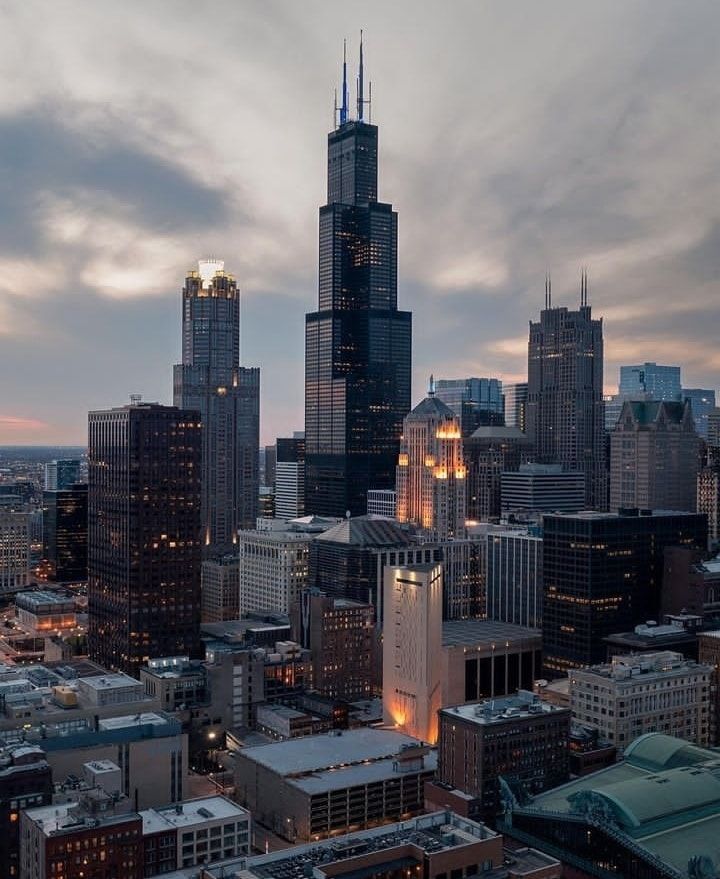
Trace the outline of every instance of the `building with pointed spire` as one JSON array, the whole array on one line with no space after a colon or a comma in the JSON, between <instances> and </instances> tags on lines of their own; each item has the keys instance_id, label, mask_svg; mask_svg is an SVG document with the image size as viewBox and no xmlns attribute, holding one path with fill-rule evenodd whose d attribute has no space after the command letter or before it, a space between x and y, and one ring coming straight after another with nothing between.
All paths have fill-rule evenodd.
<instances>
[{"instance_id":1,"label":"building with pointed spire","mask_svg":"<svg viewBox=\"0 0 720 879\"><path fill-rule=\"evenodd\" d=\"M411 523L435 540L463 537L465 533L466 503L466 470L464 462L460 418L450 407L436 396L433 379L431 375L427 397L416 406L405 418L396 475L397 515L398 521Z\"/></svg>"},{"instance_id":2,"label":"building with pointed spire","mask_svg":"<svg viewBox=\"0 0 720 879\"><path fill-rule=\"evenodd\" d=\"M319 210L319 295L317 311L306 315L305 458L305 513L333 516L358 515L365 512L367 490L393 488L403 418L410 409L411 358L411 314L397 309L397 215L390 204L378 201L378 128L365 120L364 69L358 75L357 119L350 119L346 64L344 60L342 91L337 128L328 135L327 204Z\"/></svg>"},{"instance_id":3,"label":"building with pointed spire","mask_svg":"<svg viewBox=\"0 0 720 879\"><path fill-rule=\"evenodd\" d=\"M544 307L537 322L530 322L528 357L528 395L526 407L527 433L533 442L537 463L558 463L568 470L579 470L585 474L585 502L587 507L602 510L607 508L607 472L605 464L605 441L603 387L603 336L602 319L593 319L588 299L587 274L583 270L581 282L580 307L576 310L552 306L551 278L546 275Z\"/></svg>"},{"instance_id":4,"label":"building with pointed spire","mask_svg":"<svg viewBox=\"0 0 720 879\"><path fill-rule=\"evenodd\" d=\"M182 363L174 367L174 404L181 408L199 411L203 423L202 492L202 523L205 554L218 557L232 550L237 543L238 529L254 527L258 512L259 484L259 369L240 367L240 292L234 277L224 271L222 260L201 260L197 271L189 271L183 290L182 331Z\"/></svg>"}]
</instances>

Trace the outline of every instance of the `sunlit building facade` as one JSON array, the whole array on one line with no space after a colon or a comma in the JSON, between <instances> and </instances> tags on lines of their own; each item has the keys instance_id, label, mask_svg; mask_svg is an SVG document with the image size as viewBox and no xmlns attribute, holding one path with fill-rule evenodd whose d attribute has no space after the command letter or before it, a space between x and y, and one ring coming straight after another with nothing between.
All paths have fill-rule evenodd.
<instances>
[{"instance_id":1,"label":"sunlit building facade","mask_svg":"<svg viewBox=\"0 0 720 879\"><path fill-rule=\"evenodd\" d=\"M406 734L430 743L437 742L438 719L436 714L442 706L442 591L443 587L442 564L422 564L405 567L388 567L384 574L384 592L385 618L383 632L383 713L385 722L394 725Z\"/></svg>"},{"instance_id":2,"label":"sunlit building facade","mask_svg":"<svg viewBox=\"0 0 720 879\"><path fill-rule=\"evenodd\" d=\"M462 435L459 417L436 396L431 382L429 395L405 417L396 477L397 518L400 523L410 523L423 530L432 539L444 539L464 536L466 513L466 469L463 457Z\"/></svg>"}]
</instances>

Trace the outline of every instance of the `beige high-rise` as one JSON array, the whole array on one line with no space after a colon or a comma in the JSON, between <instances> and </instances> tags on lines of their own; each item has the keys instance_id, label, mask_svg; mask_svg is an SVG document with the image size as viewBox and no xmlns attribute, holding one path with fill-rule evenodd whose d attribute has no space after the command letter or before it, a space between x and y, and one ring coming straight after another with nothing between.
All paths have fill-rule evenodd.
<instances>
[{"instance_id":1,"label":"beige high-rise","mask_svg":"<svg viewBox=\"0 0 720 879\"><path fill-rule=\"evenodd\" d=\"M383 712L385 722L396 726L408 735L435 744L439 725L437 713L442 706L442 564L423 564L410 567L390 567L385 570L384 581L383 676Z\"/></svg>"},{"instance_id":2,"label":"beige high-rise","mask_svg":"<svg viewBox=\"0 0 720 879\"><path fill-rule=\"evenodd\" d=\"M464 463L460 419L448 406L435 396L431 378L431 386L427 397L405 417L396 474L397 518L399 522L408 522L423 530L433 539L444 539L464 536L466 512L466 469Z\"/></svg>"}]
</instances>

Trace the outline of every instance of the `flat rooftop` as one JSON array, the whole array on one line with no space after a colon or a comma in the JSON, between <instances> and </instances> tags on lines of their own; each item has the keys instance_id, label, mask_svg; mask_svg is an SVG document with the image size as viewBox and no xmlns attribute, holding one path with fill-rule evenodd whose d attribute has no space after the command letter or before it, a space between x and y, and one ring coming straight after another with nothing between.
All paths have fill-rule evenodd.
<instances>
[{"instance_id":1,"label":"flat rooftop","mask_svg":"<svg viewBox=\"0 0 720 879\"><path fill-rule=\"evenodd\" d=\"M27 817L42 829L45 836L60 835L65 832L73 833L85 825L91 827L84 817L71 815L71 810L76 809L79 805L78 801L56 804L26 810ZM99 819L102 826L137 820L136 812L122 812L116 813L108 812L101 812L99 816L91 816L95 820Z\"/></svg>"},{"instance_id":2,"label":"flat rooftop","mask_svg":"<svg viewBox=\"0 0 720 879\"><path fill-rule=\"evenodd\" d=\"M496 643L503 646L505 643L535 638L539 639L543 636L540 630L521 626L509 623L486 620L469 619L446 621L442 623L442 642L444 647L457 646L468 646L480 643Z\"/></svg>"},{"instance_id":3,"label":"flat rooftop","mask_svg":"<svg viewBox=\"0 0 720 879\"><path fill-rule=\"evenodd\" d=\"M560 712L568 713L569 709L541 700L537 694L520 692L524 695L518 695L486 700L443 709L440 714L451 717L455 717L481 725L490 725L515 720L522 718L543 717Z\"/></svg>"},{"instance_id":4,"label":"flat rooftop","mask_svg":"<svg viewBox=\"0 0 720 879\"><path fill-rule=\"evenodd\" d=\"M82 678L82 686L99 692L130 687L140 687L142 686L138 680L123 673L110 673L103 675L90 676Z\"/></svg>"},{"instance_id":5,"label":"flat rooftop","mask_svg":"<svg viewBox=\"0 0 720 879\"><path fill-rule=\"evenodd\" d=\"M160 832L176 828L185 829L214 820L220 820L250 818L249 812L223 796L213 796L185 801L180 804L157 809L149 809L140 811L144 834Z\"/></svg>"},{"instance_id":6,"label":"flat rooftop","mask_svg":"<svg viewBox=\"0 0 720 879\"><path fill-rule=\"evenodd\" d=\"M116 730L136 727L145 725L160 726L168 725L170 722L167 718L153 712L147 712L134 715L130 715L100 719L98 723L99 730Z\"/></svg>"},{"instance_id":7,"label":"flat rooftop","mask_svg":"<svg viewBox=\"0 0 720 879\"><path fill-rule=\"evenodd\" d=\"M326 867L333 863L377 852L387 853L388 859L392 861L399 855L393 856L393 849L401 848L411 844L425 854L434 854L493 838L497 835L483 825L462 818L450 812L439 812L425 815L404 822L355 833L322 842L294 847L290 849L248 859L246 869L238 873L239 879L278 879L305 879L309 867Z\"/></svg>"},{"instance_id":8,"label":"flat rooftop","mask_svg":"<svg viewBox=\"0 0 720 879\"><path fill-rule=\"evenodd\" d=\"M422 746L420 741L397 731L370 728L357 729L303 737L275 743L243 749L238 755L274 770L278 775L299 777L305 774L361 763L366 760L376 760L395 757L403 747Z\"/></svg>"}]
</instances>

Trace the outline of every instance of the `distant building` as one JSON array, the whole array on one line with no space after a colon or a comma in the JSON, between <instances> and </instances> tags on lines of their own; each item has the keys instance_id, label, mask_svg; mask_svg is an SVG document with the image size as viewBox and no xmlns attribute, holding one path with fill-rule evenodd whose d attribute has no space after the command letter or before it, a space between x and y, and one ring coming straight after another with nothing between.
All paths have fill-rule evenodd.
<instances>
[{"instance_id":1,"label":"distant building","mask_svg":"<svg viewBox=\"0 0 720 879\"><path fill-rule=\"evenodd\" d=\"M180 408L199 411L202 423L201 518L203 541L206 554L225 554L234 548L237 529L253 527L258 513L259 473L259 415L260 377L258 368L247 368L240 365L240 292L233 276L224 271L224 261L200 260L197 269L188 272L182 292L182 362L174 367L174 404Z\"/></svg>"},{"instance_id":2,"label":"distant building","mask_svg":"<svg viewBox=\"0 0 720 879\"><path fill-rule=\"evenodd\" d=\"M274 489L276 474L277 450L275 445L266 445L263 450L264 469L262 485Z\"/></svg>"},{"instance_id":3,"label":"distant building","mask_svg":"<svg viewBox=\"0 0 720 879\"><path fill-rule=\"evenodd\" d=\"M199 654L201 531L200 509L201 471L201 424L198 412L133 401L129 406L89 414L88 569L89 652L102 666L138 673L139 667L150 658L181 653Z\"/></svg>"},{"instance_id":4,"label":"distant building","mask_svg":"<svg viewBox=\"0 0 720 879\"><path fill-rule=\"evenodd\" d=\"M382 489L374 490L372 489L367 491L367 514L372 515L381 516L387 518L396 518L396 499L397 497L395 489Z\"/></svg>"},{"instance_id":5,"label":"distant building","mask_svg":"<svg viewBox=\"0 0 720 879\"><path fill-rule=\"evenodd\" d=\"M45 481L44 488L48 491L55 491L67 489L71 486L80 482L80 470L81 464L80 459L58 459L52 461L46 462L44 467Z\"/></svg>"},{"instance_id":6,"label":"distant building","mask_svg":"<svg viewBox=\"0 0 720 879\"><path fill-rule=\"evenodd\" d=\"M631 395L639 393L647 394L651 399L659 401L680 401L682 392L681 381L681 367L675 366L659 365L653 361L637 365L620 366L619 389L620 395Z\"/></svg>"},{"instance_id":7,"label":"distant building","mask_svg":"<svg viewBox=\"0 0 720 879\"><path fill-rule=\"evenodd\" d=\"M709 416L716 405L716 397L715 390L709 389L694 389L682 388L682 399L691 402L692 414L697 434L702 438L706 440L708 436L709 420Z\"/></svg>"},{"instance_id":8,"label":"distant building","mask_svg":"<svg viewBox=\"0 0 720 879\"><path fill-rule=\"evenodd\" d=\"M397 564L409 564L425 560L425 551L413 545L410 533L395 521L361 516L343 520L315 538L310 545L309 556L309 575L308 584L329 595L372 604L378 609L377 620L381 622L382 590L382 569L384 563L389 563L389 553L396 553ZM427 561L435 560L429 548Z\"/></svg>"},{"instance_id":9,"label":"distant building","mask_svg":"<svg viewBox=\"0 0 720 879\"><path fill-rule=\"evenodd\" d=\"M626 402L611 436L610 479L610 506L612 510L628 507L685 511L694 511L696 507L696 484L699 454L699 441L695 428L689 403L648 401L650 402Z\"/></svg>"},{"instance_id":10,"label":"distant building","mask_svg":"<svg viewBox=\"0 0 720 879\"><path fill-rule=\"evenodd\" d=\"M563 674L573 669L602 662L605 658L604 638L616 632L629 631L638 623L659 618L664 549L673 546L706 546L706 517L689 513L626 511L616 514L589 512L543 516L543 630L545 674L551 677Z\"/></svg>"},{"instance_id":11,"label":"distant building","mask_svg":"<svg viewBox=\"0 0 720 879\"><path fill-rule=\"evenodd\" d=\"M228 644L208 647L207 673L214 715L221 717L225 730L249 729L255 726L257 708L262 705L286 703L310 689L312 684L312 665L310 652L294 642L279 640L267 647Z\"/></svg>"},{"instance_id":12,"label":"distant building","mask_svg":"<svg viewBox=\"0 0 720 879\"><path fill-rule=\"evenodd\" d=\"M250 810L254 820L291 842L316 840L340 833L409 818L424 811L424 784L433 778L437 764L435 752L414 738L392 730L361 728L352 730L292 739L267 745L242 748L235 754L235 797L239 803Z\"/></svg>"},{"instance_id":13,"label":"distant building","mask_svg":"<svg viewBox=\"0 0 720 879\"><path fill-rule=\"evenodd\" d=\"M296 432L292 438L277 438L276 444L275 497L275 517L282 519L294 519L304 516L305 510L305 441L303 432Z\"/></svg>"},{"instance_id":14,"label":"distant building","mask_svg":"<svg viewBox=\"0 0 720 879\"><path fill-rule=\"evenodd\" d=\"M69 485L59 490L46 490L43 494L43 558L47 565L49 580L57 582L84 582L88 577L88 485L83 483Z\"/></svg>"},{"instance_id":15,"label":"distant building","mask_svg":"<svg viewBox=\"0 0 720 879\"><path fill-rule=\"evenodd\" d=\"M29 582L30 549L29 526L29 514L21 509L16 509L11 505L0 505L0 594L12 593L26 588Z\"/></svg>"},{"instance_id":16,"label":"distant building","mask_svg":"<svg viewBox=\"0 0 720 879\"><path fill-rule=\"evenodd\" d=\"M399 523L410 523L433 539L444 539L464 536L466 513L466 468L464 463L460 422L452 410L435 394L432 378L428 396L405 417L396 474L397 516Z\"/></svg>"},{"instance_id":17,"label":"distant building","mask_svg":"<svg viewBox=\"0 0 720 879\"><path fill-rule=\"evenodd\" d=\"M469 436L479 425L502 425L504 421L503 383L497 378L467 378L465 379L438 379L435 385L437 397L451 409L458 418L463 436Z\"/></svg>"},{"instance_id":18,"label":"distant building","mask_svg":"<svg viewBox=\"0 0 720 879\"><path fill-rule=\"evenodd\" d=\"M708 446L715 449L720 448L720 407L714 407L708 414L708 427L707 440Z\"/></svg>"},{"instance_id":19,"label":"distant building","mask_svg":"<svg viewBox=\"0 0 720 879\"><path fill-rule=\"evenodd\" d=\"M437 740L437 712L442 706L442 677L440 668L442 645L442 565L427 564L408 567L387 567L384 576L384 596L385 618L383 630L383 711L385 722L396 726L413 737L432 743Z\"/></svg>"},{"instance_id":20,"label":"distant building","mask_svg":"<svg viewBox=\"0 0 720 879\"><path fill-rule=\"evenodd\" d=\"M501 505L501 479L504 472L516 472L531 459L532 447L530 440L517 426L488 426L477 428L463 443L465 460L467 467L467 518L472 521L488 521L500 518L502 510Z\"/></svg>"},{"instance_id":21,"label":"distant building","mask_svg":"<svg viewBox=\"0 0 720 879\"><path fill-rule=\"evenodd\" d=\"M487 615L488 619L539 629L542 625L543 583L543 565L542 561L543 541L538 529L532 530L503 530L493 531L487 535Z\"/></svg>"},{"instance_id":22,"label":"distant building","mask_svg":"<svg viewBox=\"0 0 720 879\"><path fill-rule=\"evenodd\" d=\"M698 637L703 625L703 617L692 614L683 613L678 615L669 614L664 616L664 622L660 624L653 620L638 625L630 632L615 633L604 638L607 648L607 661L610 662L616 656L625 656L629 654L649 654L667 650L679 653L688 659L698 660Z\"/></svg>"},{"instance_id":23,"label":"distant building","mask_svg":"<svg viewBox=\"0 0 720 879\"><path fill-rule=\"evenodd\" d=\"M519 383L503 383L504 409L504 418L506 427L515 427L524 432L526 431L526 412L528 393L528 382L521 382Z\"/></svg>"},{"instance_id":24,"label":"distant building","mask_svg":"<svg viewBox=\"0 0 720 879\"><path fill-rule=\"evenodd\" d=\"M376 660L375 609L371 604L326 595L313 588L302 592L293 609L293 635L302 646L310 650L313 668L313 688L325 696L351 701L371 698L373 687L373 665Z\"/></svg>"},{"instance_id":25,"label":"distant building","mask_svg":"<svg viewBox=\"0 0 720 879\"><path fill-rule=\"evenodd\" d=\"M240 615L239 601L240 562L237 553L203 560L201 567L201 608L202 622L217 622L238 619Z\"/></svg>"},{"instance_id":26,"label":"distant building","mask_svg":"<svg viewBox=\"0 0 720 879\"><path fill-rule=\"evenodd\" d=\"M720 467L718 463L700 468L697 478L697 512L707 516L708 524L708 539L711 547L716 547L720 539Z\"/></svg>"},{"instance_id":27,"label":"distant building","mask_svg":"<svg viewBox=\"0 0 720 879\"><path fill-rule=\"evenodd\" d=\"M645 733L662 732L703 746L710 745L711 695L711 667L694 662L673 651L663 651L636 656L614 656L611 663L573 670L570 674L570 697L573 716L579 723L594 726L603 738L622 749Z\"/></svg>"},{"instance_id":28,"label":"distant building","mask_svg":"<svg viewBox=\"0 0 720 879\"><path fill-rule=\"evenodd\" d=\"M586 508L605 509L607 503L603 387L603 341L602 320L593 319L588 299L587 279L584 275L581 287L581 303L578 311L562 307L552 307L550 287L547 282L546 306L541 312L539 322L530 322L528 364L527 432L534 444L537 461L541 463L559 463L568 471L582 471L585 475L585 493L584 504Z\"/></svg>"},{"instance_id":29,"label":"distant building","mask_svg":"<svg viewBox=\"0 0 720 879\"><path fill-rule=\"evenodd\" d=\"M36 590L27 592L19 593L15 597L15 604L17 616L21 623L36 632L51 632L76 628L77 618L75 598L70 595L63 595L57 592L45 590Z\"/></svg>"},{"instance_id":30,"label":"distant building","mask_svg":"<svg viewBox=\"0 0 720 879\"><path fill-rule=\"evenodd\" d=\"M308 568L309 548L312 541L331 525L331 521L310 517L306 522L302 519L285 522L277 520L270 527L239 532L239 603L241 616L252 612L269 611L287 614L302 590L308 586Z\"/></svg>"},{"instance_id":31,"label":"distant building","mask_svg":"<svg viewBox=\"0 0 720 879\"><path fill-rule=\"evenodd\" d=\"M663 615L691 613L700 617L704 626L708 628L720 627L720 556L708 559L703 548L690 546L674 546L665 548L661 598L661 610Z\"/></svg>"},{"instance_id":32,"label":"distant building","mask_svg":"<svg viewBox=\"0 0 720 879\"><path fill-rule=\"evenodd\" d=\"M518 513L547 512L577 512L585 507L585 474L579 470L571 471L565 470L561 464L544 464L529 463L521 464L516 472L504 472L501 476L501 508L503 516Z\"/></svg>"},{"instance_id":33,"label":"distant building","mask_svg":"<svg viewBox=\"0 0 720 879\"><path fill-rule=\"evenodd\" d=\"M444 709L439 714L438 769L437 782L463 792L478 802L475 813L493 819L501 809L500 779L520 781L530 793L538 793L567 780L569 763L568 743L571 719L570 710L543 702L531 692L520 691L517 695Z\"/></svg>"}]
</instances>

